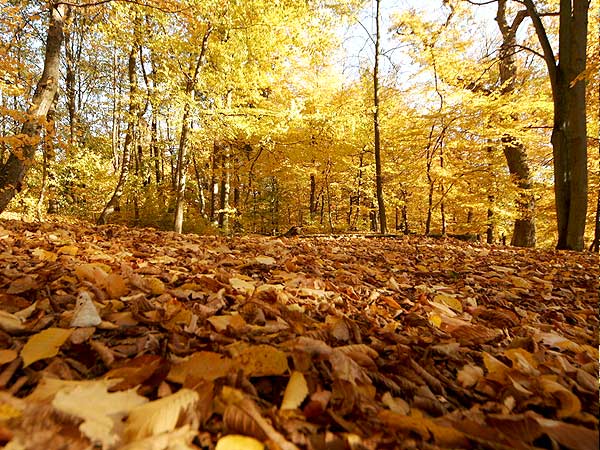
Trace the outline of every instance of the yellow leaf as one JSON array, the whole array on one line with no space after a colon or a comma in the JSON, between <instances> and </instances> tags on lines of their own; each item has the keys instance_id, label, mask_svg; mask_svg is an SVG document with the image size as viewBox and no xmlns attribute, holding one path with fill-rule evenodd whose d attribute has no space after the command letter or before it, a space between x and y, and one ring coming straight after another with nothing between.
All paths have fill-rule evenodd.
<instances>
[{"instance_id":1,"label":"yellow leaf","mask_svg":"<svg viewBox=\"0 0 600 450\"><path fill-rule=\"evenodd\" d=\"M72 330L70 330L59 328L48 328L35 335L31 336L21 351L21 356L23 360L23 366L26 367L39 360L55 356L58 352L62 344L68 339L71 334Z\"/></svg>"},{"instance_id":2,"label":"yellow leaf","mask_svg":"<svg viewBox=\"0 0 600 450\"><path fill-rule=\"evenodd\" d=\"M201 351L193 354L181 362L173 364L167 377L168 381L184 384L186 377L190 374L197 378L201 378L210 381L223 377L229 373L233 365L233 361L217 353L205 351Z\"/></svg>"},{"instance_id":3,"label":"yellow leaf","mask_svg":"<svg viewBox=\"0 0 600 450\"><path fill-rule=\"evenodd\" d=\"M437 328L440 328L442 324L442 317L438 314L433 313L429 315L429 322L434 326Z\"/></svg>"},{"instance_id":4,"label":"yellow leaf","mask_svg":"<svg viewBox=\"0 0 600 450\"><path fill-rule=\"evenodd\" d=\"M106 279L106 290L110 298L119 298L126 295L129 291L124 279L120 275L110 273Z\"/></svg>"},{"instance_id":5,"label":"yellow leaf","mask_svg":"<svg viewBox=\"0 0 600 450\"><path fill-rule=\"evenodd\" d=\"M88 264L83 264L75 268L75 275L82 280L89 281L100 287L104 287L110 270L106 265L98 263L86 263Z\"/></svg>"},{"instance_id":6,"label":"yellow leaf","mask_svg":"<svg viewBox=\"0 0 600 450\"><path fill-rule=\"evenodd\" d=\"M261 442L251 437L239 435L235 435L231 434L220 438L216 445L215 450L263 450L264 446Z\"/></svg>"},{"instance_id":7,"label":"yellow leaf","mask_svg":"<svg viewBox=\"0 0 600 450\"><path fill-rule=\"evenodd\" d=\"M36 257L40 260L43 261L54 262L56 261L58 256L56 253L40 248L37 248L32 251L32 256Z\"/></svg>"},{"instance_id":8,"label":"yellow leaf","mask_svg":"<svg viewBox=\"0 0 600 450\"><path fill-rule=\"evenodd\" d=\"M488 372L487 378L495 381L502 382L506 381L507 372L510 370L509 367L491 355L485 352L482 352L484 364Z\"/></svg>"},{"instance_id":9,"label":"yellow leaf","mask_svg":"<svg viewBox=\"0 0 600 450\"><path fill-rule=\"evenodd\" d=\"M508 277L509 280L515 287L524 289L529 290L532 286L530 282L523 278L514 275Z\"/></svg>"},{"instance_id":10,"label":"yellow leaf","mask_svg":"<svg viewBox=\"0 0 600 450\"><path fill-rule=\"evenodd\" d=\"M273 265L277 262L274 258L267 256L256 256L253 261L256 263L264 265Z\"/></svg>"},{"instance_id":11,"label":"yellow leaf","mask_svg":"<svg viewBox=\"0 0 600 450\"><path fill-rule=\"evenodd\" d=\"M246 323L242 316L238 314L232 314L234 315L213 316L207 319L210 324L214 327L217 332L221 332L226 330L229 326L230 327L235 330L240 330L246 326Z\"/></svg>"},{"instance_id":12,"label":"yellow leaf","mask_svg":"<svg viewBox=\"0 0 600 450\"><path fill-rule=\"evenodd\" d=\"M445 294L437 294L433 299L434 302L443 304L455 311L462 312L463 310L461 301L453 296Z\"/></svg>"},{"instance_id":13,"label":"yellow leaf","mask_svg":"<svg viewBox=\"0 0 600 450\"><path fill-rule=\"evenodd\" d=\"M6 403L0 402L0 421L5 421L14 418L20 417L22 413L20 410Z\"/></svg>"},{"instance_id":14,"label":"yellow leaf","mask_svg":"<svg viewBox=\"0 0 600 450\"><path fill-rule=\"evenodd\" d=\"M173 431L179 423L181 415L187 410L194 407L199 399L199 395L196 391L184 388L173 394L158 400L153 401L137 407L131 411L127 420L125 432L128 441L138 440L150 436L155 436L162 433Z\"/></svg>"},{"instance_id":15,"label":"yellow leaf","mask_svg":"<svg viewBox=\"0 0 600 450\"><path fill-rule=\"evenodd\" d=\"M299 407L309 393L308 385L304 376L301 372L293 371L285 390L280 410L295 409Z\"/></svg>"},{"instance_id":16,"label":"yellow leaf","mask_svg":"<svg viewBox=\"0 0 600 450\"><path fill-rule=\"evenodd\" d=\"M78 247L77 247L73 245L65 245L58 249L58 254L60 255L61 254L73 256L77 255L78 251Z\"/></svg>"},{"instance_id":17,"label":"yellow leaf","mask_svg":"<svg viewBox=\"0 0 600 450\"><path fill-rule=\"evenodd\" d=\"M232 288L242 294L247 294L249 295L253 293L255 288L254 284L248 281L244 280L240 278L231 278L229 281Z\"/></svg>"},{"instance_id":18,"label":"yellow leaf","mask_svg":"<svg viewBox=\"0 0 600 450\"><path fill-rule=\"evenodd\" d=\"M279 350L274 347L267 345L257 345L242 349L237 356L236 361L246 374L257 377L263 376L280 375L284 374L289 370L286 353Z\"/></svg>"},{"instance_id":19,"label":"yellow leaf","mask_svg":"<svg viewBox=\"0 0 600 450\"><path fill-rule=\"evenodd\" d=\"M151 294L156 295L162 295L165 291L165 286L163 282L157 278L153 277L149 277L144 279L144 286Z\"/></svg>"},{"instance_id":20,"label":"yellow leaf","mask_svg":"<svg viewBox=\"0 0 600 450\"><path fill-rule=\"evenodd\" d=\"M538 363L532 354L524 349L520 348L515 348L511 349L508 349L503 353L511 360L513 367L518 369L524 373L532 375L538 375L540 371L537 371Z\"/></svg>"}]
</instances>

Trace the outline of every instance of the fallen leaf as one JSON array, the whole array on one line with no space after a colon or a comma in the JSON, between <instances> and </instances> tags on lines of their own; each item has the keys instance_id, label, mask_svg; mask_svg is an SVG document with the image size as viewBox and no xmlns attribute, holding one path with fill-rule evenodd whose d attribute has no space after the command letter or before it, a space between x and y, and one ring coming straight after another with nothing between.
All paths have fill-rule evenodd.
<instances>
[{"instance_id":1,"label":"fallen leaf","mask_svg":"<svg viewBox=\"0 0 600 450\"><path fill-rule=\"evenodd\" d=\"M234 364L232 360L218 353L202 351L193 354L180 362L173 364L166 378L173 382L183 384L187 377L191 375L197 378L212 381L225 376L232 370Z\"/></svg>"},{"instance_id":2,"label":"fallen leaf","mask_svg":"<svg viewBox=\"0 0 600 450\"><path fill-rule=\"evenodd\" d=\"M219 439L214 450L264 450L265 447L263 443L251 437L239 435L226 435Z\"/></svg>"},{"instance_id":3,"label":"fallen leaf","mask_svg":"<svg viewBox=\"0 0 600 450\"><path fill-rule=\"evenodd\" d=\"M83 420L79 428L92 442L101 445L105 448L112 447L120 441L120 437L118 433L121 420L134 408L147 402L146 398L135 393L135 389L121 392L107 392L111 384L101 380L99 381L82 381L58 391L54 397L52 404L59 411L79 418ZM84 405L93 405L93 407L81 407Z\"/></svg>"},{"instance_id":4,"label":"fallen leaf","mask_svg":"<svg viewBox=\"0 0 600 450\"><path fill-rule=\"evenodd\" d=\"M73 316L70 325L72 327L77 327L81 328L86 327L93 327L99 325L102 321L102 320L98 313L89 293L83 290L78 296Z\"/></svg>"},{"instance_id":5,"label":"fallen leaf","mask_svg":"<svg viewBox=\"0 0 600 450\"><path fill-rule=\"evenodd\" d=\"M247 375L256 377L276 375L283 375L289 371L286 353L283 352L274 347L267 345L258 345L245 348L235 357L235 361L238 367L242 368Z\"/></svg>"},{"instance_id":6,"label":"fallen leaf","mask_svg":"<svg viewBox=\"0 0 600 450\"><path fill-rule=\"evenodd\" d=\"M464 387L471 387L477 384L478 381L483 377L484 373L483 369L477 366L471 365L465 365L457 374L457 381Z\"/></svg>"},{"instance_id":7,"label":"fallen leaf","mask_svg":"<svg viewBox=\"0 0 600 450\"><path fill-rule=\"evenodd\" d=\"M199 398L198 393L189 389L183 388L174 394L136 407L130 412L126 422L125 435L127 443L150 436L155 436L162 433L173 431L177 425L183 426L180 419L185 411L193 408Z\"/></svg>"},{"instance_id":8,"label":"fallen leaf","mask_svg":"<svg viewBox=\"0 0 600 450\"><path fill-rule=\"evenodd\" d=\"M0 365L2 365L11 362L17 358L18 357L18 353L14 350L10 349L2 349L4 350L0 350Z\"/></svg>"},{"instance_id":9,"label":"fallen leaf","mask_svg":"<svg viewBox=\"0 0 600 450\"><path fill-rule=\"evenodd\" d=\"M301 372L293 371L286 387L280 409L282 410L295 409L299 407L305 399L309 393L308 385L304 376Z\"/></svg>"},{"instance_id":10,"label":"fallen leaf","mask_svg":"<svg viewBox=\"0 0 600 450\"><path fill-rule=\"evenodd\" d=\"M72 330L57 328L49 328L31 336L21 351L20 355L23 360L23 366L26 367L39 360L49 358L57 355L59 350L62 345L69 337L72 331Z\"/></svg>"},{"instance_id":11,"label":"fallen leaf","mask_svg":"<svg viewBox=\"0 0 600 450\"><path fill-rule=\"evenodd\" d=\"M22 277L12 281L5 293L12 294L18 294L23 293L36 288L37 284L35 280L32 276L29 275Z\"/></svg>"}]
</instances>

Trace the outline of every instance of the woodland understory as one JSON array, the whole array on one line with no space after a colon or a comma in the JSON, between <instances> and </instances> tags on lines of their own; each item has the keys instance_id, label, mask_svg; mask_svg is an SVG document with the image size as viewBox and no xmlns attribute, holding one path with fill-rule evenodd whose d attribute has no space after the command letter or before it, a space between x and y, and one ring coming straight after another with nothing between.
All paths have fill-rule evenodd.
<instances>
[{"instance_id":1,"label":"woodland understory","mask_svg":"<svg viewBox=\"0 0 600 450\"><path fill-rule=\"evenodd\" d=\"M365 10L365 2L346 0L332 5L294 0L270 8L270 1L254 0L216 8L212 1L156 0L140 2L115 1L97 6L73 3L10 0L2 10L0 34L5 57L0 68L1 118L0 129L0 208L30 220L54 213L100 223L116 223L195 233L258 233L274 235L299 225L306 232L397 232L424 234L477 235L488 243L503 242L523 247L596 248L600 239L598 122L599 86L598 5L590 4L587 44L574 40L572 46L584 51L583 57L561 51L561 67L557 63L559 20L547 11L558 5L504 0L493 2L490 19L472 2L452 0L426 11L400 9L378 0ZM579 136L561 135L561 123L580 123ZM572 101L564 92L578 96L579 106L566 108L578 117L565 119L563 108ZM573 15L571 30L583 29ZM586 36L562 33L584 42Z\"/></svg>"}]
</instances>

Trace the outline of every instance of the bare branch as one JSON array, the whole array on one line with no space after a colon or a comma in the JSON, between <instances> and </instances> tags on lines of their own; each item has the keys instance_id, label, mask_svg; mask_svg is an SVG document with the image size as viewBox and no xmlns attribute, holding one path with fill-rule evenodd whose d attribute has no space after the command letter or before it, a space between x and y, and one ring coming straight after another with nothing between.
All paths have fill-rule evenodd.
<instances>
[{"instance_id":1,"label":"bare branch","mask_svg":"<svg viewBox=\"0 0 600 450\"><path fill-rule=\"evenodd\" d=\"M491 4L497 2L497 0L490 0L486 1L478 2L471 0L464 0L471 4L479 6Z\"/></svg>"}]
</instances>

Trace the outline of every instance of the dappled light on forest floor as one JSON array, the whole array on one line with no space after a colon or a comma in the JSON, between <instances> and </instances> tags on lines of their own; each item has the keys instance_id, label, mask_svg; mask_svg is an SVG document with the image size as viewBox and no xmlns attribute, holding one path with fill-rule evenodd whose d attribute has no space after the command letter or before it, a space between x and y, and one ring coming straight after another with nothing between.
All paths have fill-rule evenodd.
<instances>
[{"instance_id":1,"label":"dappled light on forest floor","mask_svg":"<svg viewBox=\"0 0 600 450\"><path fill-rule=\"evenodd\" d=\"M113 226L35 224L4 220L0 225L0 443L11 449L67 448L189 449L340 449L477 448L504 449L559 448L582 450L598 448L598 256L584 253L525 250L414 236L393 238L332 238L204 237Z\"/></svg>"}]
</instances>

